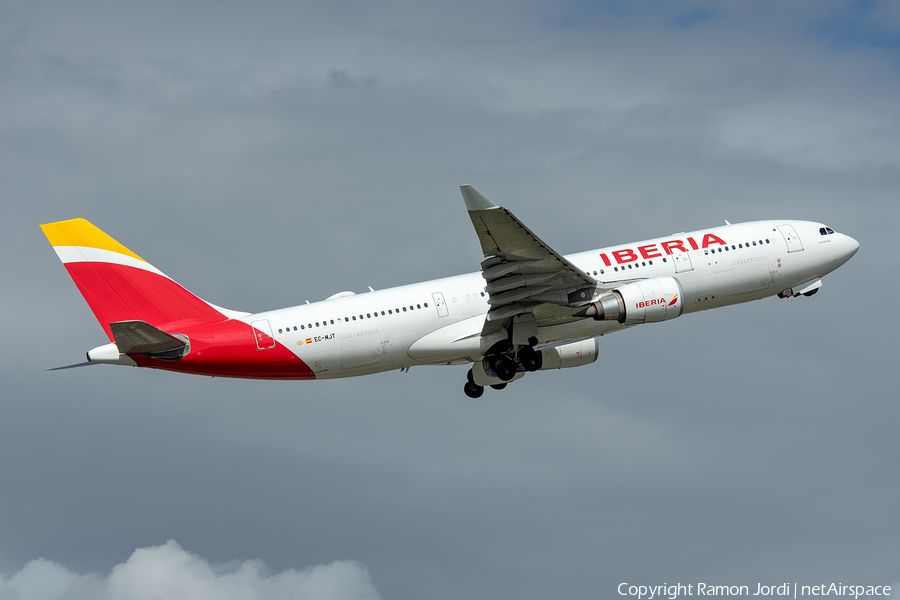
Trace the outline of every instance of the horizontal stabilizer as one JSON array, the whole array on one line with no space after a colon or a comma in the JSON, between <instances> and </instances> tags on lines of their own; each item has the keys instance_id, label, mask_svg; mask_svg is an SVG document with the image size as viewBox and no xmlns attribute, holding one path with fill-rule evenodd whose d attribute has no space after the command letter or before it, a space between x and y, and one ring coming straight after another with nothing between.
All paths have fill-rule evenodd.
<instances>
[{"instance_id":1,"label":"horizontal stabilizer","mask_svg":"<svg viewBox=\"0 0 900 600\"><path fill-rule=\"evenodd\" d=\"M142 321L131 321L113 322L109 324L114 337L115 344L121 354L154 354L175 351L184 347L186 342Z\"/></svg>"},{"instance_id":2,"label":"horizontal stabilizer","mask_svg":"<svg viewBox=\"0 0 900 600\"><path fill-rule=\"evenodd\" d=\"M62 370L80 367L89 366L96 364L91 362L83 362L59 367L48 369L45 371L51 371Z\"/></svg>"}]
</instances>

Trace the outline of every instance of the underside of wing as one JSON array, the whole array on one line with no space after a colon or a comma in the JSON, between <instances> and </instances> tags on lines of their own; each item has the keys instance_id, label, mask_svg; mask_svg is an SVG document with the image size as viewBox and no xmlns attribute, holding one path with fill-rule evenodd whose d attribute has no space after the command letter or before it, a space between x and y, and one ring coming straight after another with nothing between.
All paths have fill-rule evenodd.
<instances>
[{"instance_id":1,"label":"underside of wing","mask_svg":"<svg viewBox=\"0 0 900 600\"><path fill-rule=\"evenodd\" d=\"M469 214L479 238L485 259L481 264L490 306L487 316L483 334L493 333L501 329L504 320L528 313L532 313L537 321L564 321L572 319L579 308L590 303L599 283L548 246L506 209L494 204L471 186L465 185L461 189Z\"/></svg>"}]
</instances>

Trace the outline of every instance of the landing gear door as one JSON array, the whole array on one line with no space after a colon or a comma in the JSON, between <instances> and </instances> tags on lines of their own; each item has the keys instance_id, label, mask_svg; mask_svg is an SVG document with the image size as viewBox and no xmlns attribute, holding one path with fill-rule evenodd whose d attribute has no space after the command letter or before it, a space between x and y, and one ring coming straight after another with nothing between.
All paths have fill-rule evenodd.
<instances>
[{"instance_id":1,"label":"landing gear door","mask_svg":"<svg viewBox=\"0 0 900 600\"><path fill-rule=\"evenodd\" d=\"M264 319L251 322L251 325L258 350L263 350L271 348L275 346L275 341L273 337L271 328L268 320Z\"/></svg>"},{"instance_id":2,"label":"landing gear door","mask_svg":"<svg viewBox=\"0 0 900 600\"><path fill-rule=\"evenodd\" d=\"M675 265L675 273L684 272L693 270L692 262L688 253L676 250L672 253L672 258Z\"/></svg>"},{"instance_id":3,"label":"landing gear door","mask_svg":"<svg viewBox=\"0 0 900 600\"><path fill-rule=\"evenodd\" d=\"M777 227L782 234L786 242L788 251L789 253L794 252L801 251L804 249L802 245L801 241L793 227L790 225L781 225Z\"/></svg>"},{"instance_id":4,"label":"landing gear door","mask_svg":"<svg viewBox=\"0 0 900 600\"><path fill-rule=\"evenodd\" d=\"M442 293L441 292L437 292L432 294L433 300L438 313L439 317L445 317L449 314L447 306Z\"/></svg>"}]
</instances>

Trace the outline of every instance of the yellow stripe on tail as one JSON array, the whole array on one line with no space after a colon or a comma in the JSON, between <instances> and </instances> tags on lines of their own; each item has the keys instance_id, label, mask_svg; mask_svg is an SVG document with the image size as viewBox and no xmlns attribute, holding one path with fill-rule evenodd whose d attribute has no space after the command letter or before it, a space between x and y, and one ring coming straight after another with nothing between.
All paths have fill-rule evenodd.
<instances>
[{"instance_id":1,"label":"yellow stripe on tail","mask_svg":"<svg viewBox=\"0 0 900 600\"><path fill-rule=\"evenodd\" d=\"M148 262L143 259L88 221L82 218L68 220L45 224L40 226L52 246L74 246L95 248L114 252L129 256L142 261Z\"/></svg>"}]
</instances>

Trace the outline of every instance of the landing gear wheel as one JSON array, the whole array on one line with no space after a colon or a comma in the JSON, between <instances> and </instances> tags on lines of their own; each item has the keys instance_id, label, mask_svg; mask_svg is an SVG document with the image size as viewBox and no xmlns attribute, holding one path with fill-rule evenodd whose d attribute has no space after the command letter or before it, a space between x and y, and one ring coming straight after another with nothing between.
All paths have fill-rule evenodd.
<instances>
[{"instance_id":1,"label":"landing gear wheel","mask_svg":"<svg viewBox=\"0 0 900 600\"><path fill-rule=\"evenodd\" d=\"M467 380L468 382L473 384L474 386L474 379L473 370L469 369L467 373Z\"/></svg>"},{"instance_id":2,"label":"landing gear wheel","mask_svg":"<svg viewBox=\"0 0 900 600\"><path fill-rule=\"evenodd\" d=\"M475 384L469 381L464 385L464 391L467 396L471 398L478 398L482 396L484 392L484 387Z\"/></svg>"},{"instance_id":3,"label":"landing gear wheel","mask_svg":"<svg viewBox=\"0 0 900 600\"><path fill-rule=\"evenodd\" d=\"M510 359L504 356L498 356L493 362L492 368L498 378L505 382L511 381L515 377L516 371L515 363Z\"/></svg>"},{"instance_id":4,"label":"landing gear wheel","mask_svg":"<svg viewBox=\"0 0 900 600\"><path fill-rule=\"evenodd\" d=\"M493 389L498 390L502 390L506 388L507 387L507 383L502 383L500 384L492 384L490 387Z\"/></svg>"},{"instance_id":5,"label":"landing gear wheel","mask_svg":"<svg viewBox=\"0 0 900 600\"><path fill-rule=\"evenodd\" d=\"M537 371L541 368L543 363L542 354L531 347L524 347L518 351L518 358L526 371L531 372Z\"/></svg>"}]
</instances>

